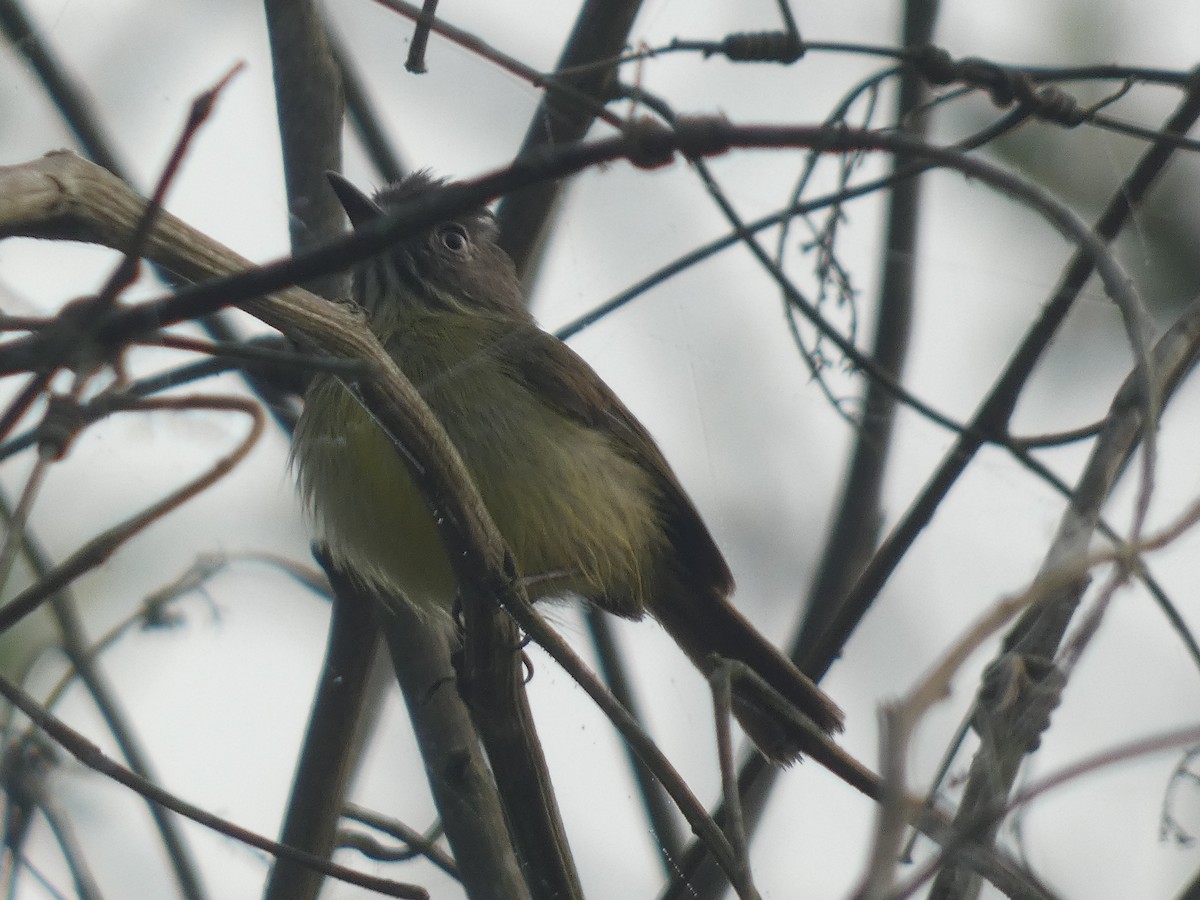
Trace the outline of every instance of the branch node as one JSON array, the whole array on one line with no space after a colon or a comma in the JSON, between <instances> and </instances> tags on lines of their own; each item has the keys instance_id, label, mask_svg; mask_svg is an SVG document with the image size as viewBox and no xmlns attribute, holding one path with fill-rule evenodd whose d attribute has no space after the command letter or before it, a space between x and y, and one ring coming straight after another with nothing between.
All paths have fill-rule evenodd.
<instances>
[{"instance_id":1,"label":"branch node","mask_svg":"<svg viewBox=\"0 0 1200 900\"><path fill-rule=\"evenodd\" d=\"M629 123L625 130L626 158L636 167L646 169L660 168L673 161L677 143L675 131L656 120L648 117L643 117Z\"/></svg>"},{"instance_id":2,"label":"branch node","mask_svg":"<svg viewBox=\"0 0 1200 900\"><path fill-rule=\"evenodd\" d=\"M806 48L799 34L780 31L769 31L765 32L747 32L730 34L721 42L720 51L730 60L736 62L772 62L784 64L794 63L805 55Z\"/></svg>"},{"instance_id":3,"label":"branch node","mask_svg":"<svg viewBox=\"0 0 1200 900\"><path fill-rule=\"evenodd\" d=\"M48 460L60 460L65 456L72 442L87 422L88 418L74 398L59 394L49 394L46 411L36 430L36 438L41 458Z\"/></svg>"},{"instance_id":4,"label":"branch node","mask_svg":"<svg viewBox=\"0 0 1200 900\"><path fill-rule=\"evenodd\" d=\"M1036 750L1040 743L1040 736L1048 728L1051 714L1061 701L1061 694L1066 682L1065 676L1052 659L1009 650L990 664L984 674L973 719L974 728L982 735L998 732L1008 735L1005 742L1024 747L1026 753Z\"/></svg>"},{"instance_id":5,"label":"branch node","mask_svg":"<svg viewBox=\"0 0 1200 900\"><path fill-rule=\"evenodd\" d=\"M995 105L1000 108L1006 108L1017 102L1033 116L1068 127L1076 127L1092 118L1094 110L1081 107L1071 95L1054 85L1039 87L1027 73L1001 66L989 60L973 57L956 60L945 49L932 45L913 47L908 54L908 59L923 79L930 84L939 86L959 82L969 87L986 91Z\"/></svg>"}]
</instances>

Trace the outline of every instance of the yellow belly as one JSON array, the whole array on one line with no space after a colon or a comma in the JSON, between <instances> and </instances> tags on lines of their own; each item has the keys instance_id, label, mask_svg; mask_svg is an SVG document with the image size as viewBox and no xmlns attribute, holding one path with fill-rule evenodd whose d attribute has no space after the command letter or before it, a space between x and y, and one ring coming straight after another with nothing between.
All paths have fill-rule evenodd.
<instances>
[{"instance_id":1,"label":"yellow belly","mask_svg":"<svg viewBox=\"0 0 1200 900\"><path fill-rule=\"evenodd\" d=\"M653 577L643 563L656 557L665 539L650 475L614 451L605 435L555 411L501 371L451 376L433 360L413 360L404 368L449 433L528 584L532 599L576 592L628 617L641 616ZM336 560L369 584L404 596L421 610L452 608L456 582L426 506L395 448L340 382L323 376L313 385L298 429L294 451L302 488L322 537Z\"/></svg>"}]
</instances>

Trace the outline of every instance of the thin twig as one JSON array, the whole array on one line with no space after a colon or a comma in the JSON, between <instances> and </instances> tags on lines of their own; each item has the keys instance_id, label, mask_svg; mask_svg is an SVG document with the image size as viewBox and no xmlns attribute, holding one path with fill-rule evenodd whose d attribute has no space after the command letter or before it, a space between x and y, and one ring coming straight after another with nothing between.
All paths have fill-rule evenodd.
<instances>
[{"instance_id":1,"label":"thin twig","mask_svg":"<svg viewBox=\"0 0 1200 900\"><path fill-rule=\"evenodd\" d=\"M393 859L404 859L419 855L424 857L457 880L460 878L456 862L436 843L438 839L444 832L440 823L426 832L422 833L394 819L385 817L374 811L353 803L346 803L344 809L344 814L347 818L361 823L391 836L407 845L407 850L393 855ZM339 840L339 846L352 846L343 835Z\"/></svg>"},{"instance_id":2,"label":"thin twig","mask_svg":"<svg viewBox=\"0 0 1200 900\"><path fill-rule=\"evenodd\" d=\"M329 862L270 840L185 802L109 759L100 749L81 734L45 711L35 699L5 677L0 676L0 694L28 717L41 729L85 766L133 790L142 796L202 825L245 844L279 857L285 857L303 862L350 884L375 890L385 896L428 900L428 894L421 888L363 874Z\"/></svg>"},{"instance_id":3,"label":"thin twig","mask_svg":"<svg viewBox=\"0 0 1200 900\"><path fill-rule=\"evenodd\" d=\"M668 877L674 873L674 860L681 855L684 846L669 798L651 772L627 743L622 743L631 770L637 783L639 794L664 872ZM584 611L588 626L588 632L595 650L600 675L614 696L639 723L645 721L640 712L626 660L617 647L611 616L588 604Z\"/></svg>"},{"instance_id":4,"label":"thin twig","mask_svg":"<svg viewBox=\"0 0 1200 900\"><path fill-rule=\"evenodd\" d=\"M99 656L112 642L107 636L94 644L89 644L75 601L69 590L63 589L50 598L51 610L61 633L63 650L71 664L71 670L48 695L45 708L51 708L71 681L77 676L85 685L132 771L149 781L155 780L151 764L125 712L97 664ZM205 896L197 868L173 818L166 810L150 802L149 808L183 897L198 899ZM27 530L23 535L23 553L38 579L45 576L51 568L49 558Z\"/></svg>"},{"instance_id":5,"label":"thin twig","mask_svg":"<svg viewBox=\"0 0 1200 900\"><path fill-rule=\"evenodd\" d=\"M615 699L598 679L530 605L513 602L507 608L524 632L552 657L591 698L617 728L628 743L653 772L688 821L697 837L705 844L735 885L740 883L738 857L724 835L682 778L641 727Z\"/></svg>"},{"instance_id":6,"label":"thin twig","mask_svg":"<svg viewBox=\"0 0 1200 900\"><path fill-rule=\"evenodd\" d=\"M115 411L180 410L196 409L241 411L250 416L252 424L249 434L233 452L218 461L206 472L139 512L87 542L43 578L14 597L0 609L0 631L7 630L35 610L51 596L88 571L103 563L123 544L168 513L203 491L230 472L249 452L261 435L263 424L262 412L255 402L241 398L204 397L159 399L135 399L116 396L108 398L102 408L92 410L97 418Z\"/></svg>"},{"instance_id":7,"label":"thin twig","mask_svg":"<svg viewBox=\"0 0 1200 900\"><path fill-rule=\"evenodd\" d=\"M707 674L713 700L715 728L725 816L724 820L725 830L731 846L739 861L739 880L736 884L740 893L746 895L754 893L747 835L740 798L738 794L730 721L733 709L732 666L728 660L719 660Z\"/></svg>"}]
</instances>

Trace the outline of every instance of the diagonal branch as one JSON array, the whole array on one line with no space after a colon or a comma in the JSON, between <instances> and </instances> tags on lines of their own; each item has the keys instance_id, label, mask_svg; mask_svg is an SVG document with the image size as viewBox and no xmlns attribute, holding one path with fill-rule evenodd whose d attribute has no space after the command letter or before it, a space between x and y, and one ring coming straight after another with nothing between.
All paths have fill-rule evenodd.
<instances>
[{"instance_id":1,"label":"diagonal branch","mask_svg":"<svg viewBox=\"0 0 1200 900\"><path fill-rule=\"evenodd\" d=\"M343 212L325 178L325 172L341 170L341 132L344 106L341 83L341 71L333 57L324 25L312 0L264 0L273 69L276 105L288 201L289 227L293 251L312 246L337 235L343 228ZM308 285L314 292L332 298L342 296L343 277L333 273Z\"/></svg>"},{"instance_id":2,"label":"diagonal branch","mask_svg":"<svg viewBox=\"0 0 1200 900\"><path fill-rule=\"evenodd\" d=\"M1081 574L1066 581L1025 611L1007 635L1000 655L988 668L972 720L981 741L955 821L963 831L991 844L1003 821L988 812L1003 808L1022 761L1035 748L1064 676L1050 662L1058 650L1086 589L1086 575ZM1104 504L1147 429L1140 379L1131 373L1117 394L1039 574L1039 579L1053 578L1085 559ZM1194 302L1155 346L1151 359L1158 395L1167 401L1200 356L1200 300ZM943 900L968 896L976 879L953 864L939 873L930 896ZM1002 677L1017 694L996 697L996 679Z\"/></svg>"},{"instance_id":3,"label":"diagonal branch","mask_svg":"<svg viewBox=\"0 0 1200 900\"><path fill-rule=\"evenodd\" d=\"M518 155L525 155L538 148L582 139L596 118L596 105L581 103L578 94L593 98L601 107L608 101L616 76L618 58L625 45L642 0L589 0L584 5L556 66L557 76L548 83L545 95L534 115ZM501 245L513 259L522 280L528 284L537 270L550 226L563 189L562 182L545 181L509 195L500 203L497 213ZM580 74L563 74L567 70L582 66L588 67ZM594 67L588 65L601 60L612 60L608 65Z\"/></svg>"}]
</instances>

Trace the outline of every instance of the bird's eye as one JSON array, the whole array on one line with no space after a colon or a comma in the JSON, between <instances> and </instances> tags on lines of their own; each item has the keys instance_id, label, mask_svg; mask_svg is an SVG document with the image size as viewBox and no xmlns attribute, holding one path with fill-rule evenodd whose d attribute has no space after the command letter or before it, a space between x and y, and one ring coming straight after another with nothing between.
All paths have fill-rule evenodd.
<instances>
[{"instance_id":1,"label":"bird's eye","mask_svg":"<svg viewBox=\"0 0 1200 900\"><path fill-rule=\"evenodd\" d=\"M438 237L443 247L453 253L458 254L467 249L469 240L465 227L457 223L451 223L444 226L439 230Z\"/></svg>"}]
</instances>

